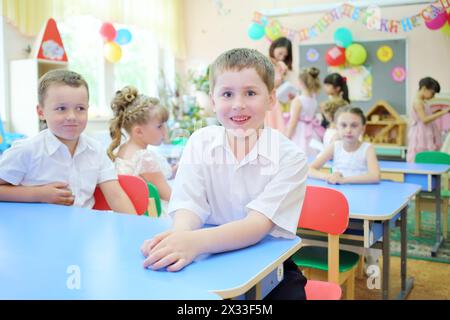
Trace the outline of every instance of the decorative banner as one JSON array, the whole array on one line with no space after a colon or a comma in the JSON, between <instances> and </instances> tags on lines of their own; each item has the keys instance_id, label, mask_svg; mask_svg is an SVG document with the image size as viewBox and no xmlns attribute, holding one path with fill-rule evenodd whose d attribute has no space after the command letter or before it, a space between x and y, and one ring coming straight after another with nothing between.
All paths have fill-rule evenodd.
<instances>
[{"instance_id":1,"label":"decorative banner","mask_svg":"<svg viewBox=\"0 0 450 320\"><path fill-rule=\"evenodd\" d=\"M386 45L385 46L381 46L377 51L377 56L380 61L385 63L391 60L393 56L393 51L391 47Z\"/></svg>"},{"instance_id":2,"label":"decorative banner","mask_svg":"<svg viewBox=\"0 0 450 320\"><path fill-rule=\"evenodd\" d=\"M306 60L309 62L314 62L318 61L319 57L320 57L319 52L315 49L313 48L311 48L307 50L306 55Z\"/></svg>"},{"instance_id":3,"label":"decorative banner","mask_svg":"<svg viewBox=\"0 0 450 320\"><path fill-rule=\"evenodd\" d=\"M272 41L279 37L283 36L288 37L292 40L298 35L299 41L305 41L316 37L327 29L333 23L345 17L363 24L366 28L383 32L396 34L400 31L408 32L420 26L424 22L427 26L433 30L447 28L444 19L449 19L445 12L450 6L450 0L439 0L428 6L418 13L412 16L403 18L399 20L394 20L381 18L380 10L374 6L370 6L366 9L353 6L352 4L346 3L324 14L315 24L308 28L304 28L297 30L283 27L278 21L265 16L258 12L255 12L252 21L265 26L265 32L267 37ZM441 31L446 34L447 29Z\"/></svg>"},{"instance_id":4,"label":"decorative banner","mask_svg":"<svg viewBox=\"0 0 450 320\"><path fill-rule=\"evenodd\" d=\"M391 74L392 79L397 82L401 82L405 80L406 76L406 72L405 68L401 66L397 66L392 69Z\"/></svg>"}]
</instances>

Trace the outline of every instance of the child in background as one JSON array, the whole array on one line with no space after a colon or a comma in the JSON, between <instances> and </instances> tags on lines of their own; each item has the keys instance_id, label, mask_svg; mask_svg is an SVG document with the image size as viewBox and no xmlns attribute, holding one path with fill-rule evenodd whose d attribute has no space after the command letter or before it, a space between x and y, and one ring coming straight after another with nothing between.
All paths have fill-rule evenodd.
<instances>
[{"instance_id":1,"label":"child in background","mask_svg":"<svg viewBox=\"0 0 450 320\"><path fill-rule=\"evenodd\" d=\"M307 156L317 156L318 150L310 147L310 142L314 139L318 141L322 141L324 130L315 116L318 108L318 104L316 98L316 94L321 88L319 76L320 70L314 67L310 67L302 70L299 76L299 86L302 94L292 100L290 110L291 115L288 125L287 136L305 152Z\"/></svg>"},{"instance_id":2,"label":"child in background","mask_svg":"<svg viewBox=\"0 0 450 320\"><path fill-rule=\"evenodd\" d=\"M270 59L273 64L275 72L275 77L274 88L277 89L283 82L288 72L288 71L292 70L292 44L289 39L284 37L280 37L271 43L269 50ZM265 122L266 126L279 130L280 132L284 134L286 130L285 123L283 117L282 110L280 102L277 102L273 109L267 112ZM291 99L295 97L292 95Z\"/></svg>"},{"instance_id":3,"label":"child in background","mask_svg":"<svg viewBox=\"0 0 450 320\"><path fill-rule=\"evenodd\" d=\"M17 142L13 147L5 152L0 161L0 201L35 202L41 202L92 208L94 204L93 193L98 184L112 210L127 213L136 213L133 204L120 186L113 164L104 152L98 142L83 134L88 119L89 93L87 82L78 74L69 70L56 69L48 72L39 79L37 112L40 120L45 120L48 128L40 132L37 136Z\"/></svg>"},{"instance_id":4,"label":"child in background","mask_svg":"<svg viewBox=\"0 0 450 320\"><path fill-rule=\"evenodd\" d=\"M169 115L167 109L160 105L158 99L149 97L138 93L137 89L131 86L126 86L121 90L117 91L112 101L111 105L114 115L110 125L110 133L112 141L108 149L108 155L115 163L118 174L122 174L140 176L155 185L162 201L163 213L171 196L171 188L166 181L172 177L173 173L171 167L165 158L155 152L147 149L147 145L160 145L167 135L165 123L168 119ZM123 128L128 135L128 140L120 146ZM117 154L113 151L119 147Z\"/></svg>"},{"instance_id":5,"label":"child in background","mask_svg":"<svg viewBox=\"0 0 450 320\"><path fill-rule=\"evenodd\" d=\"M346 78L337 73L333 73L326 76L324 80L324 89L329 98L329 100L340 99L346 100L349 105L350 103L349 92ZM324 102L320 106L322 117L322 126L327 128L329 123L326 118L324 114Z\"/></svg>"},{"instance_id":6,"label":"child in background","mask_svg":"<svg viewBox=\"0 0 450 320\"><path fill-rule=\"evenodd\" d=\"M323 144L324 148L325 148L339 138L338 133L334 119L335 115L339 108L348 105L348 102L342 99L335 99L324 102L323 110L325 118L329 124L327 128L323 137Z\"/></svg>"},{"instance_id":7,"label":"child in background","mask_svg":"<svg viewBox=\"0 0 450 320\"><path fill-rule=\"evenodd\" d=\"M438 151L442 145L442 138L439 130L434 121L450 111L450 107L447 108L433 114L431 111L427 101L433 98L435 94L440 92L440 85L436 80L430 77L426 77L419 81L419 90L416 95L413 105L410 111L410 124L408 134L408 141L407 162L414 162L416 154L423 151Z\"/></svg>"},{"instance_id":8,"label":"child in background","mask_svg":"<svg viewBox=\"0 0 450 320\"><path fill-rule=\"evenodd\" d=\"M210 72L211 95L217 118L223 126L210 126L196 131L190 138L184 150L175 181L168 211L173 220L172 228L144 242L141 249L145 257L144 266L155 270L167 267L167 271L177 271L190 264L197 256L234 250L255 244L269 234L275 237L291 238L295 237L306 187L307 161L305 156L296 145L276 130L264 127L265 113L275 105L274 69L269 59L257 51L250 49L232 49L220 55L212 65ZM284 264L285 278L269 295L267 299L305 299L304 287L306 280L289 258ZM217 225L211 228L200 228L205 224Z\"/></svg>"},{"instance_id":9,"label":"child in background","mask_svg":"<svg viewBox=\"0 0 450 320\"><path fill-rule=\"evenodd\" d=\"M372 145L366 142L361 142L359 138L365 129L365 124L366 120L363 111L359 108L348 106L339 108L335 116L338 133L341 140L336 140L325 149L310 165L309 174L310 177L324 180L331 184L366 183L377 183L380 179L380 172L378 163L374 149ZM333 158L333 168L332 173L325 173L320 171L324 164Z\"/></svg>"}]
</instances>

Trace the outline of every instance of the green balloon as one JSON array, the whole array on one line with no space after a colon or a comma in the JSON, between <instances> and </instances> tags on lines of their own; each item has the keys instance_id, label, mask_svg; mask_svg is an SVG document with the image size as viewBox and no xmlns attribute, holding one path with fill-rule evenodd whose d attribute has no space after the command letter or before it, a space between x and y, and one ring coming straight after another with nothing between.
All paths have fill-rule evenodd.
<instances>
[{"instance_id":1,"label":"green balloon","mask_svg":"<svg viewBox=\"0 0 450 320\"><path fill-rule=\"evenodd\" d=\"M354 43L356 44L352 44L346 48L346 53L345 53L347 61L351 64L354 65L359 65L363 64L366 60L367 56L367 52L365 48L360 44Z\"/></svg>"},{"instance_id":2,"label":"green balloon","mask_svg":"<svg viewBox=\"0 0 450 320\"><path fill-rule=\"evenodd\" d=\"M450 24L448 21L440 30L444 35L449 36L450 36Z\"/></svg>"}]
</instances>

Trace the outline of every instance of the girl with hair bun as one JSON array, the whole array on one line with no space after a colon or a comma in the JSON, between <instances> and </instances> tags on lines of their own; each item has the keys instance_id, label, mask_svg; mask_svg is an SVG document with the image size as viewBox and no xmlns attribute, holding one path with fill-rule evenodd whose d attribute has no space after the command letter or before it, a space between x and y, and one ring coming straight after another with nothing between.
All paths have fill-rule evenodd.
<instances>
[{"instance_id":1,"label":"girl with hair bun","mask_svg":"<svg viewBox=\"0 0 450 320\"><path fill-rule=\"evenodd\" d=\"M159 104L159 100L139 93L135 87L127 86L122 89L117 91L111 103L111 108L115 117L110 122L110 133L112 140L107 152L109 157L114 161L118 174L122 174L139 176L155 185L158 190L162 203L164 209L166 206L171 194L171 189L167 181L173 174L171 167L165 158L155 152L147 149L147 145L160 145L167 136L166 122L169 116L167 109ZM127 141L121 144L123 134L126 133ZM118 148L117 153L114 151Z\"/></svg>"},{"instance_id":2,"label":"girl with hair bun","mask_svg":"<svg viewBox=\"0 0 450 320\"><path fill-rule=\"evenodd\" d=\"M301 95L297 96L291 103L290 110L290 117L287 130L287 136L292 140L304 151L307 156L313 156L317 155L318 151L310 146L311 140L321 141L324 133L324 128L320 125L320 121L315 117L318 107L318 103L316 99L316 94L320 91L321 85L319 77L320 71L314 67L301 70L299 77L299 87L301 91Z\"/></svg>"}]
</instances>

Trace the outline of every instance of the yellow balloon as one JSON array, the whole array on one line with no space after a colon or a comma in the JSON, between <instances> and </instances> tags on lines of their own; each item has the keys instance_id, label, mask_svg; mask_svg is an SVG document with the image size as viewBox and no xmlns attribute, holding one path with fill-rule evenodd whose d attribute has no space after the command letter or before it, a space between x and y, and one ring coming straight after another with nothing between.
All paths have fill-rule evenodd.
<instances>
[{"instance_id":1,"label":"yellow balloon","mask_svg":"<svg viewBox=\"0 0 450 320\"><path fill-rule=\"evenodd\" d=\"M114 63L118 62L121 58L122 56L122 52L121 48L117 43L113 42L106 42L104 45L104 56L109 62Z\"/></svg>"},{"instance_id":2,"label":"yellow balloon","mask_svg":"<svg viewBox=\"0 0 450 320\"><path fill-rule=\"evenodd\" d=\"M449 36L450 36L450 25L447 21L446 23L440 30L444 35Z\"/></svg>"}]
</instances>

